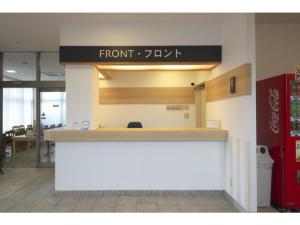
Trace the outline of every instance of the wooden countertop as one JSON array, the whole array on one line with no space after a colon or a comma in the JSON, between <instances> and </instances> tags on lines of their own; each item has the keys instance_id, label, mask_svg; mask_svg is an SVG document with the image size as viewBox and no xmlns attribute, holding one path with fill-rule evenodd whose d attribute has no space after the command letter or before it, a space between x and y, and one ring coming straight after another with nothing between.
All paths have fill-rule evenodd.
<instances>
[{"instance_id":1,"label":"wooden countertop","mask_svg":"<svg viewBox=\"0 0 300 225\"><path fill-rule=\"evenodd\" d=\"M56 129L44 131L44 140L57 141L78 141L82 142L87 141L223 141L227 140L228 136L228 132L224 130L219 129L197 128L100 128L101 129L83 131L81 130Z\"/></svg>"}]
</instances>

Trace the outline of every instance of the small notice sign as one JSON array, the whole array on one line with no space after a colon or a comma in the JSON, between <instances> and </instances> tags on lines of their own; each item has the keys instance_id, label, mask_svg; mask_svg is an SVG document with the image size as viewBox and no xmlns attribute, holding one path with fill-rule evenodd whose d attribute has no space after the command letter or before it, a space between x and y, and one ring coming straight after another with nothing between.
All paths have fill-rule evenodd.
<instances>
[{"instance_id":1,"label":"small notice sign","mask_svg":"<svg viewBox=\"0 0 300 225\"><path fill-rule=\"evenodd\" d=\"M296 81L300 81L300 65L297 65L295 71L295 79Z\"/></svg>"},{"instance_id":2,"label":"small notice sign","mask_svg":"<svg viewBox=\"0 0 300 225\"><path fill-rule=\"evenodd\" d=\"M296 161L299 162L300 160L300 140L297 140L296 143Z\"/></svg>"}]
</instances>

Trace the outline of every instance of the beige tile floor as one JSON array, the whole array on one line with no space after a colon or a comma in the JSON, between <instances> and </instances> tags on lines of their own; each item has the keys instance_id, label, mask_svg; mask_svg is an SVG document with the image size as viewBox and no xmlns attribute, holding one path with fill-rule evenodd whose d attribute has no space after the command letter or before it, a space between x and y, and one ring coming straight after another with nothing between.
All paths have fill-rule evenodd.
<instances>
[{"instance_id":1,"label":"beige tile floor","mask_svg":"<svg viewBox=\"0 0 300 225\"><path fill-rule=\"evenodd\" d=\"M263 208L258 208L258 212L265 213L279 213L279 211L272 207L261 207Z\"/></svg>"},{"instance_id":2,"label":"beige tile floor","mask_svg":"<svg viewBox=\"0 0 300 225\"><path fill-rule=\"evenodd\" d=\"M44 168L5 168L5 174L0 177L0 212L239 212L225 197L213 197L194 195L165 195L161 196L147 195L141 195L137 196L131 195L126 196L93 194L81 193L70 193L56 194L54 191L54 169Z\"/></svg>"}]
</instances>

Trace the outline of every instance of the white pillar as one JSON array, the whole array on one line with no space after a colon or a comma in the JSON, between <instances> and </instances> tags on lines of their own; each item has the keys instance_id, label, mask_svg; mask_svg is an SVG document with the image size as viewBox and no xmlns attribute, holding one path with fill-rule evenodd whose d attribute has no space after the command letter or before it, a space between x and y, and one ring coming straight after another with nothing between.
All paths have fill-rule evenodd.
<instances>
[{"instance_id":1,"label":"white pillar","mask_svg":"<svg viewBox=\"0 0 300 225\"><path fill-rule=\"evenodd\" d=\"M98 103L99 99L98 88L98 74L96 69L91 65L66 65L66 105L67 117L66 115L67 123L67 128L70 129L74 128L76 122L78 127L81 127L81 121L89 121L89 129L93 129L98 128Z\"/></svg>"}]
</instances>

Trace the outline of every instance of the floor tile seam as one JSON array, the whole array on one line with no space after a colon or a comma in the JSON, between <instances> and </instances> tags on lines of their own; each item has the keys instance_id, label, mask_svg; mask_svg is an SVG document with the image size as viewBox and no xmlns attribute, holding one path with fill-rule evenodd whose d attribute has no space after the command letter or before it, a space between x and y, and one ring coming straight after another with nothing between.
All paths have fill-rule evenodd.
<instances>
[{"instance_id":1,"label":"floor tile seam","mask_svg":"<svg viewBox=\"0 0 300 225\"><path fill-rule=\"evenodd\" d=\"M20 188L14 191L10 194L4 198L2 200L1 198L1 202L3 200L9 199L8 198L15 194L17 193L15 192L17 192L25 188L26 187L20 187Z\"/></svg>"},{"instance_id":2,"label":"floor tile seam","mask_svg":"<svg viewBox=\"0 0 300 225\"><path fill-rule=\"evenodd\" d=\"M114 203L114 200L112 205L117 206L119 201L119 196L117 196L117 199ZM100 203L101 203L101 202L100 198L97 198L96 206L97 205ZM101 197L103 196L98 196ZM103 204L103 203L102 202L102 204Z\"/></svg>"},{"instance_id":3,"label":"floor tile seam","mask_svg":"<svg viewBox=\"0 0 300 225\"><path fill-rule=\"evenodd\" d=\"M53 213L56 207L57 208L60 204L61 206L61 202L63 201L63 199L59 199L54 206L52 210ZM71 207L70 212L72 212L72 211L74 207L75 206ZM75 204L73 205L75 205L79 202L75 202ZM79 201L79 199L76 200Z\"/></svg>"},{"instance_id":4,"label":"floor tile seam","mask_svg":"<svg viewBox=\"0 0 300 225\"><path fill-rule=\"evenodd\" d=\"M70 211L73 212L74 212L75 207L76 208L80 201L83 196L84 195L81 195L77 202L76 201L76 205L75 203L74 205Z\"/></svg>"},{"instance_id":5,"label":"floor tile seam","mask_svg":"<svg viewBox=\"0 0 300 225\"><path fill-rule=\"evenodd\" d=\"M137 212L137 204L132 204L136 206L133 208L135 208L135 212ZM118 203L116 207L115 208L116 213L118 208ZM127 204L123 204L121 205L125 205Z\"/></svg>"},{"instance_id":6,"label":"floor tile seam","mask_svg":"<svg viewBox=\"0 0 300 225\"><path fill-rule=\"evenodd\" d=\"M33 207L38 204L40 200L36 200L36 202L32 205L28 211L29 213ZM10 209L14 207L18 204L20 204L16 199L16 203L12 206L9 208L9 211L12 212L12 210L10 210Z\"/></svg>"},{"instance_id":7,"label":"floor tile seam","mask_svg":"<svg viewBox=\"0 0 300 225\"><path fill-rule=\"evenodd\" d=\"M154 204L158 204L157 199L157 197L152 198L154 199L154 203L151 201L150 202L152 203L147 203L147 200L146 203L141 202L141 203L138 202L138 198L137 200L137 204ZM147 195L146 197L148 197Z\"/></svg>"},{"instance_id":8,"label":"floor tile seam","mask_svg":"<svg viewBox=\"0 0 300 225\"><path fill-rule=\"evenodd\" d=\"M155 205L157 212L158 210L158 205L153 203L143 203L141 204L140 202L140 204L136 204L137 208L138 206L139 205Z\"/></svg>"},{"instance_id":9,"label":"floor tile seam","mask_svg":"<svg viewBox=\"0 0 300 225\"><path fill-rule=\"evenodd\" d=\"M17 203L15 202L14 201L13 205L10 206L6 208L3 208L5 209L0 211L1 212L10 212L9 209Z\"/></svg>"},{"instance_id":10,"label":"floor tile seam","mask_svg":"<svg viewBox=\"0 0 300 225\"><path fill-rule=\"evenodd\" d=\"M54 208L55 204L51 204L53 203L49 204L50 206L48 210L45 212L52 212L53 208ZM32 211L33 208L41 202L37 203L34 207L31 208L30 212L40 212L38 211ZM47 205L48 207L48 204Z\"/></svg>"},{"instance_id":11,"label":"floor tile seam","mask_svg":"<svg viewBox=\"0 0 300 225\"><path fill-rule=\"evenodd\" d=\"M167 205L158 205L158 210L160 208L164 208L161 206L171 206L176 208L179 209L179 207L175 204L169 204Z\"/></svg>"}]
</instances>

